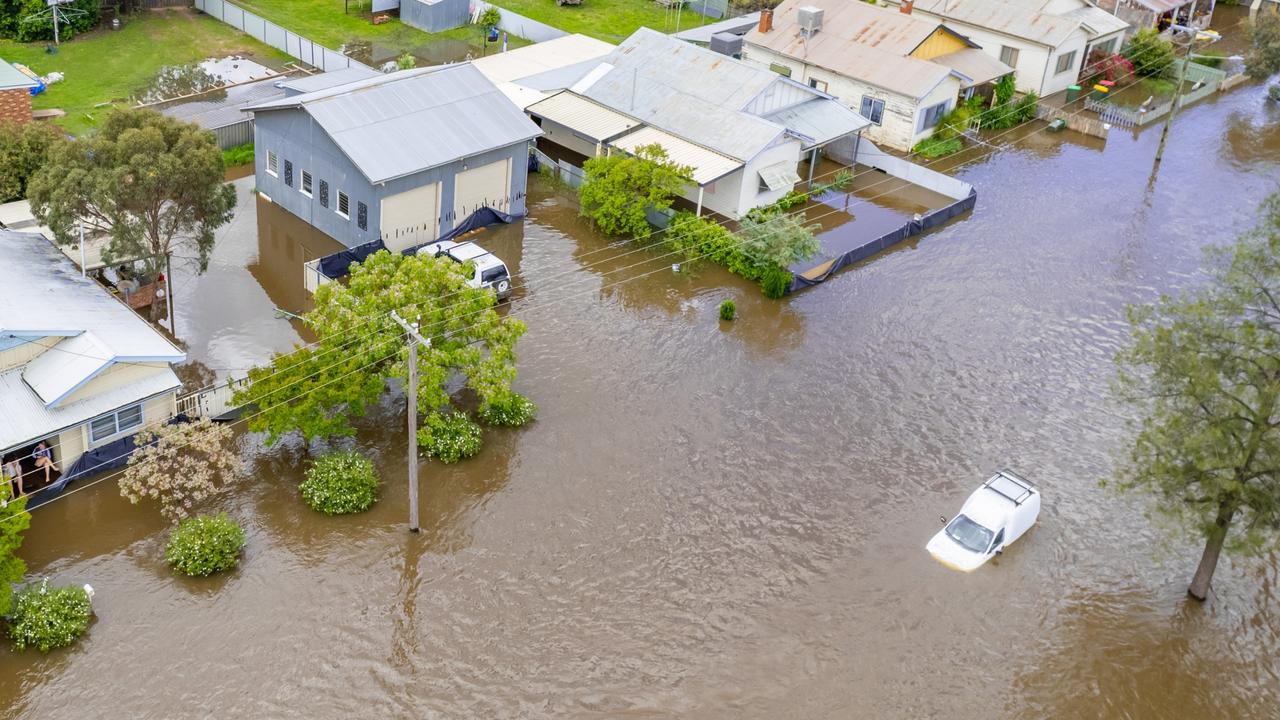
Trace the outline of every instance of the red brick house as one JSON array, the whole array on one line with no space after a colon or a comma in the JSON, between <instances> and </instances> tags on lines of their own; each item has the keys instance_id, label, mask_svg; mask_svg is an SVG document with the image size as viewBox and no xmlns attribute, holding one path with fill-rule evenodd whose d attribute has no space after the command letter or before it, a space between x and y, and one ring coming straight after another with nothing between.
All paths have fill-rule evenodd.
<instances>
[{"instance_id":1,"label":"red brick house","mask_svg":"<svg viewBox=\"0 0 1280 720\"><path fill-rule=\"evenodd\" d=\"M31 88L36 87L37 83L29 77L0 58L0 122L15 121L19 123L29 122L32 118Z\"/></svg>"}]
</instances>

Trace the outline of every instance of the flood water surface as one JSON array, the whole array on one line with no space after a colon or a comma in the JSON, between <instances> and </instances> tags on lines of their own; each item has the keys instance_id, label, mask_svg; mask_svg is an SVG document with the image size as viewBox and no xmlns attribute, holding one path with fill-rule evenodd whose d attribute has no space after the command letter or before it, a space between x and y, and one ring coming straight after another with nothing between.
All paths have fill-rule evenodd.
<instances>
[{"instance_id":1,"label":"flood water surface","mask_svg":"<svg viewBox=\"0 0 1280 720\"><path fill-rule=\"evenodd\" d=\"M1257 86L1185 109L1158 177L1147 189L1157 134L1113 135L1105 145L1025 130L994 140L1003 150L953 171L979 190L974 213L779 303L713 267L692 276L672 273L667 259L610 243L585 227L565 193L534 182L528 219L490 234L522 287L510 311L527 321L517 386L541 406L537 422L523 430L488 432L481 456L455 466L422 464L422 534L407 533L403 397L391 392L351 442L375 457L386 484L379 505L357 517L321 518L301 504L296 489L307 454L296 441L266 451L254 436L239 437L250 463L244 480L220 504L248 527L248 547L240 570L208 581L179 580L162 564L163 526L154 509L129 506L107 482L37 510L23 550L32 575L96 586L97 622L75 647L49 654L0 652L0 716L28 718L151 717L1268 718L1280 707L1277 559L1224 562L1206 605L1188 604L1184 593L1199 547L1145 518L1146 501L1098 488L1124 438L1124 420L1107 398L1114 354L1127 338L1123 306L1195 283L1203 245L1227 241L1252 223L1256 206L1280 179L1278 119ZM925 554L924 543L989 472L1007 464L1041 487L1045 503L1038 525L1003 555L969 576L948 571ZM291 303L293 296L215 259L224 305L180 313L178 326L216 338L192 345L210 366L241 366L295 340L283 319L237 335L227 305ZM727 296L738 301L738 320L721 324L715 308ZM243 241L251 265L260 239L251 230Z\"/></svg>"}]
</instances>

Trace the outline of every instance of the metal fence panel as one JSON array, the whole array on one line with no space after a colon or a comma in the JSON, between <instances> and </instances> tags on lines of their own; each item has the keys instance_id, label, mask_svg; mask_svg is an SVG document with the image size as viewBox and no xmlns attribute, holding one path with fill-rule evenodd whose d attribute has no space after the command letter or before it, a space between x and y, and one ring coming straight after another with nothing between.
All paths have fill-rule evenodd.
<instances>
[{"instance_id":1,"label":"metal fence panel","mask_svg":"<svg viewBox=\"0 0 1280 720\"><path fill-rule=\"evenodd\" d=\"M252 143L254 139L253 134L253 122L250 118L241 122L218 128L213 131L217 140L219 147L224 150Z\"/></svg>"},{"instance_id":2,"label":"metal fence panel","mask_svg":"<svg viewBox=\"0 0 1280 720\"><path fill-rule=\"evenodd\" d=\"M241 31L306 63L326 71L340 69L355 65L367 67L343 54L295 34L282 27L259 16L223 0L194 0L194 6L209 15Z\"/></svg>"}]
</instances>

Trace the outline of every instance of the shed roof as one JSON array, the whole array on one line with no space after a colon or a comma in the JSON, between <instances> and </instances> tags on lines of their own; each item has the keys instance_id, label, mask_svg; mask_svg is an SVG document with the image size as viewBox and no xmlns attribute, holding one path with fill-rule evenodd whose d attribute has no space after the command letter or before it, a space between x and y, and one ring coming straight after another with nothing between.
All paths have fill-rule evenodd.
<instances>
[{"instance_id":1,"label":"shed roof","mask_svg":"<svg viewBox=\"0 0 1280 720\"><path fill-rule=\"evenodd\" d=\"M242 110L248 106L284 97L285 90L277 86L280 78L270 78L254 82L209 91L189 100L171 104L159 109L162 114L196 124L203 128L211 130L242 122L248 119Z\"/></svg>"},{"instance_id":2,"label":"shed roof","mask_svg":"<svg viewBox=\"0 0 1280 720\"><path fill-rule=\"evenodd\" d=\"M452 65L408 70L375 77L249 107L253 113L297 108L306 111L370 182L379 184L491 150L526 141L540 134L540 130L496 86L469 62Z\"/></svg>"},{"instance_id":3,"label":"shed roof","mask_svg":"<svg viewBox=\"0 0 1280 720\"><path fill-rule=\"evenodd\" d=\"M659 145L666 151L669 161L692 169L693 181L699 185L706 185L744 166L743 162L716 152L654 127L645 126L614 140L610 144L632 154L640 147L655 144Z\"/></svg>"},{"instance_id":4,"label":"shed roof","mask_svg":"<svg viewBox=\"0 0 1280 720\"><path fill-rule=\"evenodd\" d=\"M963 77L962 88L966 88L984 84L1014 72L1014 70L979 48L968 48L936 57L931 61L949 67Z\"/></svg>"},{"instance_id":5,"label":"shed roof","mask_svg":"<svg viewBox=\"0 0 1280 720\"><path fill-rule=\"evenodd\" d=\"M544 118L565 126L598 142L607 141L641 125L640 121L610 109L596 102L569 91L562 91L528 107L527 112L532 115Z\"/></svg>"},{"instance_id":6,"label":"shed roof","mask_svg":"<svg viewBox=\"0 0 1280 720\"><path fill-rule=\"evenodd\" d=\"M740 36L744 34L759 22L760 10L739 16L730 18L688 29L674 34L674 37L690 42L701 43L710 43L712 35L725 32Z\"/></svg>"},{"instance_id":7,"label":"shed roof","mask_svg":"<svg viewBox=\"0 0 1280 720\"><path fill-rule=\"evenodd\" d=\"M785 126L793 132L804 137L803 149L807 150L827 143L849 134L849 127L854 126L860 130L872 125L871 121L843 105L819 99L815 99L770 113L765 118Z\"/></svg>"},{"instance_id":8,"label":"shed roof","mask_svg":"<svg viewBox=\"0 0 1280 720\"><path fill-rule=\"evenodd\" d=\"M9 63L0 58L0 90L37 87L38 83Z\"/></svg>"},{"instance_id":9,"label":"shed roof","mask_svg":"<svg viewBox=\"0 0 1280 720\"><path fill-rule=\"evenodd\" d=\"M1068 39L1069 35L1082 26L1081 20L1047 12L1042 9L1043 3L1010 2L1006 0L915 0L915 12L923 12L960 23L968 24L1026 40L1040 45L1056 48ZM898 4L902 0L889 0ZM1086 29L1086 34L1092 34Z\"/></svg>"},{"instance_id":10,"label":"shed roof","mask_svg":"<svg viewBox=\"0 0 1280 720\"><path fill-rule=\"evenodd\" d=\"M602 57L612 51L615 45L580 34L571 34L565 36L473 60L471 63L493 82L511 81Z\"/></svg>"},{"instance_id":11,"label":"shed roof","mask_svg":"<svg viewBox=\"0 0 1280 720\"><path fill-rule=\"evenodd\" d=\"M375 70L361 65L352 65L345 68L331 71L299 76L286 79L280 83L282 88L297 94L303 94L331 88L336 86L383 75Z\"/></svg>"}]
</instances>

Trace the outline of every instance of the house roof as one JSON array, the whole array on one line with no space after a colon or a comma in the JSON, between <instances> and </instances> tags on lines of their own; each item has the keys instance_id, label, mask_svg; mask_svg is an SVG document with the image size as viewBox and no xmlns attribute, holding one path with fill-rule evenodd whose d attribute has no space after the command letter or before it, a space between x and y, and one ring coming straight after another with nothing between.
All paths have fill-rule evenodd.
<instances>
[{"instance_id":1,"label":"house roof","mask_svg":"<svg viewBox=\"0 0 1280 720\"><path fill-rule=\"evenodd\" d=\"M1103 36L1124 31L1130 26L1127 22L1093 5L1085 5L1074 10L1062 14L1063 17L1079 22L1091 30L1093 36Z\"/></svg>"},{"instance_id":2,"label":"house roof","mask_svg":"<svg viewBox=\"0 0 1280 720\"><path fill-rule=\"evenodd\" d=\"M308 113L371 183L382 183L481 153L529 140L541 132L495 85L470 63L450 65L396 72L249 107L254 113L298 108Z\"/></svg>"},{"instance_id":3,"label":"house roof","mask_svg":"<svg viewBox=\"0 0 1280 720\"><path fill-rule=\"evenodd\" d=\"M852 125L857 125L860 130L871 125L871 121L841 104L818 99L814 99L776 111L765 116L769 120L785 126L795 134L803 136L802 150L806 150L825 144L848 134L848 128Z\"/></svg>"},{"instance_id":4,"label":"house roof","mask_svg":"<svg viewBox=\"0 0 1280 720\"><path fill-rule=\"evenodd\" d=\"M529 114L547 119L569 128L598 142L607 141L641 125L639 121L570 91L562 91L526 108Z\"/></svg>"},{"instance_id":5,"label":"house roof","mask_svg":"<svg viewBox=\"0 0 1280 720\"><path fill-rule=\"evenodd\" d=\"M848 0L786 0L776 8L772 30L766 37L779 33L793 38L800 33L798 9L812 7L824 10L821 29L807 41L812 45L831 36L905 56L910 54L939 29L954 35L970 46L974 44L944 26L938 20L902 13L896 10ZM750 34L760 35L758 27Z\"/></svg>"},{"instance_id":6,"label":"house roof","mask_svg":"<svg viewBox=\"0 0 1280 720\"><path fill-rule=\"evenodd\" d=\"M701 43L710 43L712 36L722 32L728 32L735 35L743 35L752 27L758 24L760 11L756 11L739 16L730 18L688 29L674 34L674 37L690 42Z\"/></svg>"},{"instance_id":7,"label":"house roof","mask_svg":"<svg viewBox=\"0 0 1280 720\"><path fill-rule=\"evenodd\" d=\"M933 58L932 62L947 66L963 77L962 88L967 88L987 83L1015 71L979 48L967 48Z\"/></svg>"},{"instance_id":8,"label":"house roof","mask_svg":"<svg viewBox=\"0 0 1280 720\"><path fill-rule=\"evenodd\" d=\"M31 341L52 337L64 338L19 370L24 382L46 408L57 406L71 393L113 364L124 362L182 362L186 355L124 304L112 297L92 279L82 276L67 257L38 233L0 231L0 267L4 267L6 280L0 284L0 337Z\"/></svg>"},{"instance_id":9,"label":"house roof","mask_svg":"<svg viewBox=\"0 0 1280 720\"><path fill-rule=\"evenodd\" d=\"M1129 0L1129 1L1158 13L1164 13L1187 4L1192 0Z\"/></svg>"},{"instance_id":10,"label":"house roof","mask_svg":"<svg viewBox=\"0 0 1280 720\"><path fill-rule=\"evenodd\" d=\"M39 83L34 80L3 59L0 59L0 90L4 90L37 87Z\"/></svg>"},{"instance_id":11,"label":"house roof","mask_svg":"<svg viewBox=\"0 0 1280 720\"><path fill-rule=\"evenodd\" d=\"M676 164L691 168L694 182L700 185L706 185L744 166L743 162L716 152L654 127L643 127L614 140L610 144L634 155L638 148L655 144L659 145L666 151L668 160Z\"/></svg>"},{"instance_id":12,"label":"house roof","mask_svg":"<svg viewBox=\"0 0 1280 720\"><path fill-rule=\"evenodd\" d=\"M293 93L300 94L310 93L369 78L382 76L379 72L361 65L352 65L346 68L325 72L285 79L280 83L280 87Z\"/></svg>"},{"instance_id":13,"label":"house roof","mask_svg":"<svg viewBox=\"0 0 1280 720\"><path fill-rule=\"evenodd\" d=\"M493 82L512 81L603 57L616 48L612 44L580 34L571 34L565 36L473 60L471 64Z\"/></svg>"},{"instance_id":14,"label":"house roof","mask_svg":"<svg viewBox=\"0 0 1280 720\"><path fill-rule=\"evenodd\" d=\"M1084 24L1081 19L1051 13L1044 10L1045 2L1013 2L1005 0L916 0L914 7L916 12L926 13L957 22L972 25L1049 47L1057 47L1067 40L1070 35ZM1092 37L1096 36L1087 26L1084 31ZM899 5L902 0L888 0Z\"/></svg>"}]
</instances>

